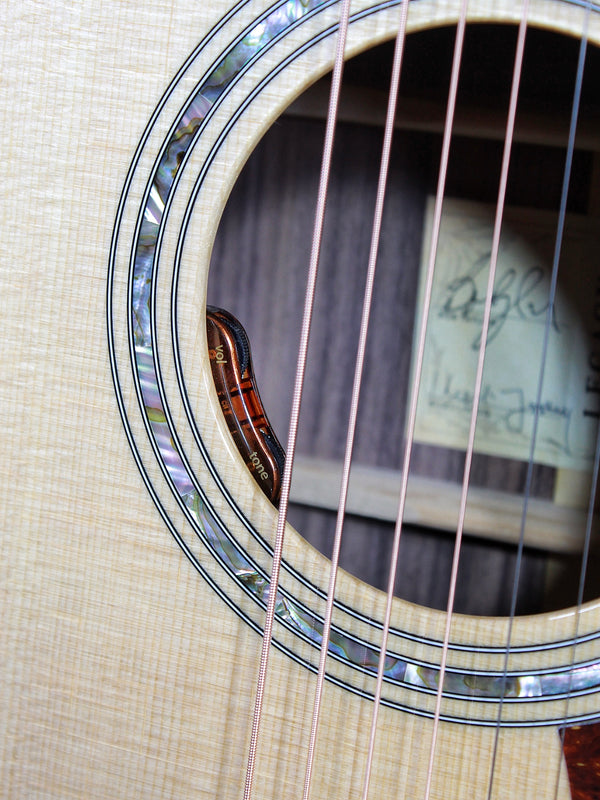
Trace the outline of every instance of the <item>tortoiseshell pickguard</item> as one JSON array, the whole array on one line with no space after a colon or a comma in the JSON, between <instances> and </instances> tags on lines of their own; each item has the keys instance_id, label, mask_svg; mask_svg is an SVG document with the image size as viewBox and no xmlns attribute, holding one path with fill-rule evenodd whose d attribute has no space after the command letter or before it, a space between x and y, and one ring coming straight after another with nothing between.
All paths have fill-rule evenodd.
<instances>
[{"instance_id":1,"label":"tortoiseshell pickguard","mask_svg":"<svg viewBox=\"0 0 600 800\"><path fill-rule=\"evenodd\" d=\"M563 732L563 746L568 772L572 796L572 800L600 800L600 722L565 728Z\"/></svg>"}]
</instances>

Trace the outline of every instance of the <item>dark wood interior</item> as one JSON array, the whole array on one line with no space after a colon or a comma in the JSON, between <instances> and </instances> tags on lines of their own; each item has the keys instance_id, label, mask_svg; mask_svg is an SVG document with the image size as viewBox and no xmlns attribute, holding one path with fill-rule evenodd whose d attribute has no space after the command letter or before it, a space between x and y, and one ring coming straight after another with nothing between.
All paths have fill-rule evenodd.
<instances>
[{"instance_id":1,"label":"dark wood interior","mask_svg":"<svg viewBox=\"0 0 600 800\"><path fill-rule=\"evenodd\" d=\"M214 250L208 301L231 311L246 327L252 346L258 385L272 425L285 444L319 170L324 128L323 119L284 114L262 140L239 178L223 217ZM342 122L338 128L297 452L342 459L382 136L379 125ZM442 134L431 130L396 130L361 399L355 460L362 464L399 469L401 465L418 274L426 197L435 193ZM533 29L528 38L518 113L548 120L548 128L569 117L579 42ZM481 118L506 111L516 34L512 27L473 26L468 30L459 94L459 109L480 109ZM515 567L515 548L469 537L463 542L456 611L485 614L508 614ZM412 526L403 532L396 592L413 601L441 608L446 606L453 536ZM539 143L517 140L513 147L507 204L557 210L560 200L566 149L540 131ZM407 44L401 90L403 100L445 106L454 37L453 28L411 35ZM503 144L501 138L483 137L476 132L453 139L446 194L451 197L495 203ZM531 613L576 601L580 557L557 560L557 556L526 547L519 583L518 613ZM342 566L380 588L387 583L387 558L393 533L393 525L349 516L342 551ZM471 477L473 484L516 493L523 492L526 463L476 454ZM374 93L386 90L392 52L391 43L350 61L344 74L349 86ZM575 151L568 210L580 214L598 213L593 182L595 154L586 141ZM412 468L417 473L460 482L465 453L416 444ZM298 506L291 508L290 519L310 542L329 555L336 514ZM582 99L582 129L600 116L599 53L589 50ZM538 465L534 477L534 496L552 498L555 470ZM596 596L594 569L589 568L586 595Z\"/></svg>"}]
</instances>

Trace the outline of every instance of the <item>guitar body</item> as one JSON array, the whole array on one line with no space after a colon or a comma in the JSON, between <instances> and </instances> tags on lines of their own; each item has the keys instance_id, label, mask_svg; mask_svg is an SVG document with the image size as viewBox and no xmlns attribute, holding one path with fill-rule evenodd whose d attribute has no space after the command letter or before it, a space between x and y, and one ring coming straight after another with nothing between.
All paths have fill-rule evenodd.
<instances>
[{"instance_id":1,"label":"guitar body","mask_svg":"<svg viewBox=\"0 0 600 800\"><path fill-rule=\"evenodd\" d=\"M5 434L2 467L0 762L0 794L7 798L238 798L242 797L277 513L250 475L232 441L212 382L204 316L210 255L219 219L237 176L263 133L299 93L331 68L339 9L336 3L274 3L263 0L127 4L119 0L63 6L9 0L2 19L3 201L1 385ZM493 759L492 798L570 798L571 791L558 730L600 719L600 601L582 607L515 619L511 631L506 700L499 706L509 620L456 615L453 619L430 798L487 798ZM290 527L287 533L254 782L254 797L301 797L329 562ZM385 595L344 572L339 578L313 781L313 798L356 797L362 787ZM419 798L425 791L446 614L396 599L371 780L371 797ZM348 48L351 55L395 36L399 5L363 0L353 5ZM530 23L579 36L585 13L577 4L546 1L530 6ZM407 24L411 31L457 22L459 2L412 2ZM470 2L471 20L519 23L520 3ZM600 45L600 12L591 11L589 38Z\"/></svg>"}]
</instances>

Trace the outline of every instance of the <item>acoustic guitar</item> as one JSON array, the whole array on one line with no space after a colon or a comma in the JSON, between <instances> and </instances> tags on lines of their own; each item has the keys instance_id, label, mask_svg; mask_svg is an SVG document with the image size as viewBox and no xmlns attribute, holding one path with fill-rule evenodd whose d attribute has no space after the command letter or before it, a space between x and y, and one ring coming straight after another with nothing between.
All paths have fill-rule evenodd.
<instances>
[{"instance_id":1,"label":"acoustic guitar","mask_svg":"<svg viewBox=\"0 0 600 800\"><path fill-rule=\"evenodd\" d=\"M407 798L591 800L600 796L600 607L589 561L594 549L599 375L597 324L598 61L600 5L582 0L532 0L528 3L482 0L353 0L349 8L336 0L247 0L51 3L6 0L2 15L2 380L4 455L2 461L0 795L7 798ZM283 342L297 333L308 271L295 267L296 239L282 239L266 285L250 294L268 258L256 243L291 223L284 201L264 205L292 162L304 180L306 151L297 135L279 163L265 138L258 163L250 157L264 135L277 136L329 95L322 78L334 67L333 99L343 57L357 87L340 138L363 122L379 141L387 100L369 112L369 51L397 39L395 65L400 83L394 143L406 171L423 167L406 144L425 132L434 168L419 202L407 202L382 232L380 250L409 228L413 244L396 258L382 293L391 328L404 342L401 399L365 374L379 405L363 412L381 431L366 452L395 452L395 470L376 462L355 471L352 515L383 516L378 492L388 479L407 529L440 528L432 546L454 552L436 599L427 606L398 583L396 597L342 569L332 581L330 542L321 552L284 519L290 502L306 506L331 479L322 456L342 460L343 448L313 457L299 450L295 467L314 484L296 488L293 443L269 398L292 396L282 373L295 370L297 356ZM547 242L549 274L529 273L501 322L518 333L496 374L528 375L539 392L505 413L489 445L480 437L500 395L483 369L501 335L498 313L506 290L505 220ZM510 567L501 579L511 599L494 613L460 606L462 532L511 539ZM455 391L447 379L430 409L431 436L412 399L431 376L432 338L469 323L472 387ZM546 606L517 607L528 564L543 549L572 552L577 578L565 604L548 589ZM428 308L427 277L447 268L483 219L490 238L483 270L452 286L464 293ZM507 81L490 89L474 63L462 70L461 35L468 44L481 31L507 55L502 67L485 73ZM226 257L242 232L233 188L246 162L264 165L243 212L254 236L245 261ZM330 405L345 432L350 393L327 374L307 384L311 415ZM511 198L510 177L518 151L541 186L538 210ZM453 482L443 475L403 478L428 447L436 464L445 452L460 468ZM356 278L343 263L325 316L334 320L349 291L362 295L366 263ZM478 487L472 467L484 457L503 475L519 461L520 486ZM403 568L403 525L398 522L391 553L378 568L392 585ZM523 64L537 63L536 36L547 42L545 62L526 91L519 83ZM539 137L558 168L557 187L548 189L546 162L527 148ZM363 235L338 246L341 253L364 249L365 234L346 216L345 231ZM332 186L348 215L358 193L345 193L334 164ZM586 231L586 243L565 259L571 224ZM373 359L392 380L400 373L385 347ZM357 330L341 325L344 352L355 359ZM310 208L292 215L314 218L318 180L309 178ZM481 139L494 141L494 159L477 155ZM575 346L551 349L558 328ZM570 315L565 318L562 273L567 275ZM466 112L460 93L466 81L473 87ZM310 122L319 139L335 125ZM328 340L312 334L324 361ZM414 307L407 323L399 321L402 304ZM480 567L480 599L491 580ZM410 272L414 295L399 292ZM410 99L407 85L419 85L421 100ZM529 520L537 515L538 531L529 539ZM551 487L535 493L540 473ZM579 314L589 321L572 337ZM459 426L456 405L472 424ZM471 199L451 187L470 185ZM522 422L513 452L514 420ZM520 90L536 101L525 109ZM366 556L349 569L360 575ZM449 354L458 371L463 354ZM333 531L335 511L322 524ZM379 547L368 537L369 559Z\"/></svg>"}]
</instances>

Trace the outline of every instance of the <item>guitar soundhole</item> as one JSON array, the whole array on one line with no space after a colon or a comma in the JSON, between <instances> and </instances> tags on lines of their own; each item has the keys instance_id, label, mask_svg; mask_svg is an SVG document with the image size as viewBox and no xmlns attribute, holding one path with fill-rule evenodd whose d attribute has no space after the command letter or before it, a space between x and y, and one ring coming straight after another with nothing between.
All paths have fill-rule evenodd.
<instances>
[{"instance_id":1,"label":"guitar soundhole","mask_svg":"<svg viewBox=\"0 0 600 800\"><path fill-rule=\"evenodd\" d=\"M488 351L492 370L485 373L466 525L455 608L462 613L508 614L514 582L523 495L530 482L524 556L519 576L517 614L532 613L576 603L590 490L600 383L594 296L600 291L597 257L600 204L597 138L599 53L588 48L555 310L549 329L549 359L540 403L535 394L566 148L579 41L532 28L528 35ZM421 396L422 410L411 468L411 483L396 586L399 596L437 608L445 608L465 453L465 420L472 400L466 380L473 373L483 288L476 261L484 250L496 200L516 32L511 26L478 26L468 28L446 191L445 220L437 267L441 272ZM342 567L379 588L385 587L394 522L372 517L390 516L385 492L400 468L426 235L437 177L455 29L438 29L411 35L408 39L379 258L354 460L360 466L344 534ZM285 446L323 135L323 85L317 85L285 114L260 142L233 190L214 247L208 301L233 313L245 326L252 348L257 382L270 423ZM385 45L349 61L337 137L298 445L301 484L293 486L290 520L311 544L330 555L335 520L335 492L323 492L324 472L342 460L371 226L392 45ZM593 539L584 595L589 599L600 572ZM529 470L529 441L537 406L538 426L534 468Z\"/></svg>"}]
</instances>

